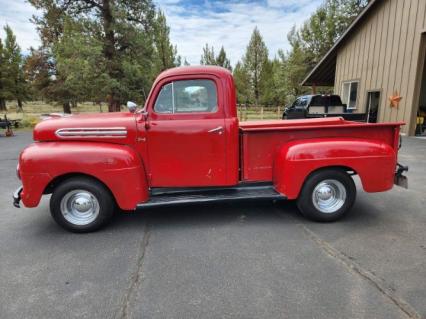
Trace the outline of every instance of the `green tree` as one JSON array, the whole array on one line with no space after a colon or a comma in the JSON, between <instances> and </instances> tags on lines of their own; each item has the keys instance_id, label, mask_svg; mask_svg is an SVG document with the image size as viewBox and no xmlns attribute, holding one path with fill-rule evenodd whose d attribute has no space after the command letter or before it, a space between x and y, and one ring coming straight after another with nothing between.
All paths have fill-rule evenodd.
<instances>
[{"instance_id":1,"label":"green tree","mask_svg":"<svg viewBox=\"0 0 426 319\"><path fill-rule=\"evenodd\" d=\"M223 67L231 71L232 71L232 67L231 66L230 61L227 57L226 51L225 50L223 46L221 48L218 55L216 57L215 53L214 48L213 46L209 47L210 46L206 43L205 47L203 47L203 53L201 57L200 64L203 65L215 65Z\"/></svg>"},{"instance_id":2,"label":"green tree","mask_svg":"<svg viewBox=\"0 0 426 319\"><path fill-rule=\"evenodd\" d=\"M6 78L4 88L5 92L4 94L6 100L16 100L20 109L22 110L22 104L28 97L28 87L24 76L23 65L23 60L20 48L16 41L16 38L11 28L7 24L4 28L6 35L5 44L3 50L3 57L5 66L4 69L4 75Z\"/></svg>"},{"instance_id":3,"label":"green tree","mask_svg":"<svg viewBox=\"0 0 426 319\"><path fill-rule=\"evenodd\" d=\"M171 44L170 39L170 28L167 24L166 18L164 14L161 10L158 10L155 21L154 27L155 33L154 39L155 49L156 69L156 73L159 73L167 69L177 66L181 65L181 57L177 55L177 48Z\"/></svg>"},{"instance_id":4,"label":"green tree","mask_svg":"<svg viewBox=\"0 0 426 319\"><path fill-rule=\"evenodd\" d=\"M28 80L31 90L31 94L34 98L38 99L42 99L47 96L47 91L52 81L52 77L50 76L54 74L54 67L52 62L47 55L43 50L39 49L30 48L30 53L26 58L24 66L25 76Z\"/></svg>"},{"instance_id":5,"label":"green tree","mask_svg":"<svg viewBox=\"0 0 426 319\"><path fill-rule=\"evenodd\" d=\"M216 60L213 45L211 48L206 42L206 44L203 48L203 54L201 55L200 64L203 65L216 65Z\"/></svg>"},{"instance_id":6,"label":"green tree","mask_svg":"<svg viewBox=\"0 0 426 319\"><path fill-rule=\"evenodd\" d=\"M278 70L279 61L276 59L272 60L265 60L260 77L260 97L259 95L260 100L260 104L265 105L279 105L279 97L278 93L277 80L275 74Z\"/></svg>"},{"instance_id":7,"label":"green tree","mask_svg":"<svg viewBox=\"0 0 426 319\"><path fill-rule=\"evenodd\" d=\"M0 111L5 111L6 109L6 65L4 55L4 51L2 41L0 38Z\"/></svg>"},{"instance_id":8,"label":"green tree","mask_svg":"<svg viewBox=\"0 0 426 319\"><path fill-rule=\"evenodd\" d=\"M308 70L307 60L309 60L309 54L304 49L300 37L297 33L295 28L293 28L288 35L288 40L291 46L291 50L287 54L282 51L279 51L279 57L282 65L281 74L283 81L282 87L284 88L286 103L290 102L299 95L306 92L308 90L300 85Z\"/></svg>"},{"instance_id":9,"label":"green tree","mask_svg":"<svg viewBox=\"0 0 426 319\"><path fill-rule=\"evenodd\" d=\"M28 98L28 89L23 70L23 60L20 48L17 43L16 38L11 28L7 24L4 28L6 36L4 43L0 40L0 110L5 111L6 109L6 100L16 100L20 109L22 110L22 102Z\"/></svg>"},{"instance_id":10,"label":"green tree","mask_svg":"<svg viewBox=\"0 0 426 319\"><path fill-rule=\"evenodd\" d=\"M237 99L238 103L242 104L249 103L250 101L250 94L249 77L241 62L238 62L235 67L233 71L233 75L236 87L237 97Z\"/></svg>"},{"instance_id":11,"label":"green tree","mask_svg":"<svg viewBox=\"0 0 426 319\"><path fill-rule=\"evenodd\" d=\"M97 30L97 26L90 21L80 19L78 23L70 18L66 18L64 22L64 27L62 36L54 45L53 50L55 58L57 77L51 83L54 98L59 101L64 105L85 101L100 101L107 93L109 82L109 78L106 72L105 62L102 55L102 44L97 38L93 36L93 30Z\"/></svg>"},{"instance_id":12,"label":"green tree","mask_svg":"<svg viewBox=\"0 0 426 319\"><path fill-rule=\"evenodd\" d=\"M253 32L248 46L247 47L245 55L242 60L242 67L245 71L247 75L250 88L252 93L252 99L257 106L259 104L259 100L262 93L261 90L262 86L261 82L262 76L262 72L265 72L264 68L268 60L268 50L259 31L256 26Z\"/></svg>"},{"instance_id":13,"label":"green tree","mask_svg":"<svg viewBox=\"0 0 426 319\"><path fill-rule=\"evenodd\" d=\"M216 65L223 67L229 70L230 71L232 71L232 69L230 61L227 55L223 46L222 46L217 57L216 58Z\"/></svg>"},{"instance_id":14,"label":"green tree","mask_svg":"<svg viewBox=\"0 0 426 319\"><path fill-rule=\"evenodd\" d=\"M326 53L343 33L354 19L368 3L370 1L364 0L326 0L303 25L300 29L298 33L300 37L302 46L306 54L308 66L312 68Z\"/></svg>"},{"instance_id":15,"label":"green tree","mask_svg":"<svg viewBox=\"0 0 426 319\"><path fill-rule=\"evenodd\" d=\"M155 51L154 44L154 37L155 7L151 0L77 0L73 1L63 0L29 0L30 3L42 12L42 16L34 19L44 43L54 55L53 45L63 36L65 18L69 17L76 20L87 19L100 29L90 35L102 45L101 55L104 62L106 78L107 98L110 111L119 111L122 103L128 99L136 97L142 99L151 84L155 72L153 55ZM139 83L129 82L131 78Z\"/></svg>"}]
</instances>

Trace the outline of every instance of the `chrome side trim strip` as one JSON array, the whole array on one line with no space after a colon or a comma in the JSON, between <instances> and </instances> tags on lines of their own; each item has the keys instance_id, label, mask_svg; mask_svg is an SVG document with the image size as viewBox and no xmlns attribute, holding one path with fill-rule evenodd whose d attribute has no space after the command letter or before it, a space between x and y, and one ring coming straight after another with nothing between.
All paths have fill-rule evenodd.
<instances>
[{"instance_id":1,"label":"chrome side trim strip","mask_svg":"<svg viewBox=\"0 0 426 319\"><path fill-rule=\"evenodd\" d=\"M84 128L63 128L56 130L55 135L61 138L94 138L92 137L101 138L125 138L127 135L127 129L124 127L106 127L102 128L98 127L86 127Z\"/></svg>"}]
</instances>

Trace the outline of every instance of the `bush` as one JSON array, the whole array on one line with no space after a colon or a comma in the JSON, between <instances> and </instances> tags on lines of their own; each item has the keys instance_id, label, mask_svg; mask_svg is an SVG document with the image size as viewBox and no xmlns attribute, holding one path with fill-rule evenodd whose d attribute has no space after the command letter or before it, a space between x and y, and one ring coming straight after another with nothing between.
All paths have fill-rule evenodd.
<instances>
[{"instance_id":1,"label":"bush","mask_svg":"<svg viewBox=\"0 0 426 319\"><path fill-rule=\"evenodd\" d=\"M20 124L21 124L21 127L28 128L34 128L36 124L41 120L36 117L30 116L23 118L22 120Z\"/></svg>"}]
</instances>

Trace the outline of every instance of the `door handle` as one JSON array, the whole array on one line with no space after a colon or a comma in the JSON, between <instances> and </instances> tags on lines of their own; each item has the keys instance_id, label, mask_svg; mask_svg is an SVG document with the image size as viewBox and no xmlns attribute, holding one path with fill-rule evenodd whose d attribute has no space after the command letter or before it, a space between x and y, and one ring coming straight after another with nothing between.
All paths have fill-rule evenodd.
<instances>
[{"instance_id":1,"label":"door handle","mask_svg":"<svg viewBox=\"0 0 426 319\"><path fill-rule=\"evenodd\" d=\"M224 127L220 126L218 127L217 127L208 131L208 133L218 133L219 135L223 133L223 128Z\"/></svg>"}]
</instances>

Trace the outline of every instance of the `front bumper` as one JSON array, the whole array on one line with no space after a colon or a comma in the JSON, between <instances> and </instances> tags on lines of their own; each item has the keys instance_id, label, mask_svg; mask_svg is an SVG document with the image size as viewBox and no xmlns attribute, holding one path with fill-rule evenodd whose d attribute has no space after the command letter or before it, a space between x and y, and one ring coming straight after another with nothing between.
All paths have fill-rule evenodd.
<instances>
[{"instance_id":1,"label":"front bumper","mask_svg":"<svg viewBox=\"0 0 426 319\"><path fill-rule=\"evenodd\" d=\"M21 185L13 194L13 206L17 207L15 208L20 208L21 194L23 190L23 188Z\"/></svg>"},{"instance_id":2,"label":"front bumper","mask_svg":"<svg viewBox=\"0 0 426 319\"><path fill-rule=\"evenodd\" d=\"M402 174L407 171L408 171L408 166L400 165L402 164L397 163L397 169L395 173L394 182L395 185L408 189L408 178Z\"/></svg>"}]
</instances>

